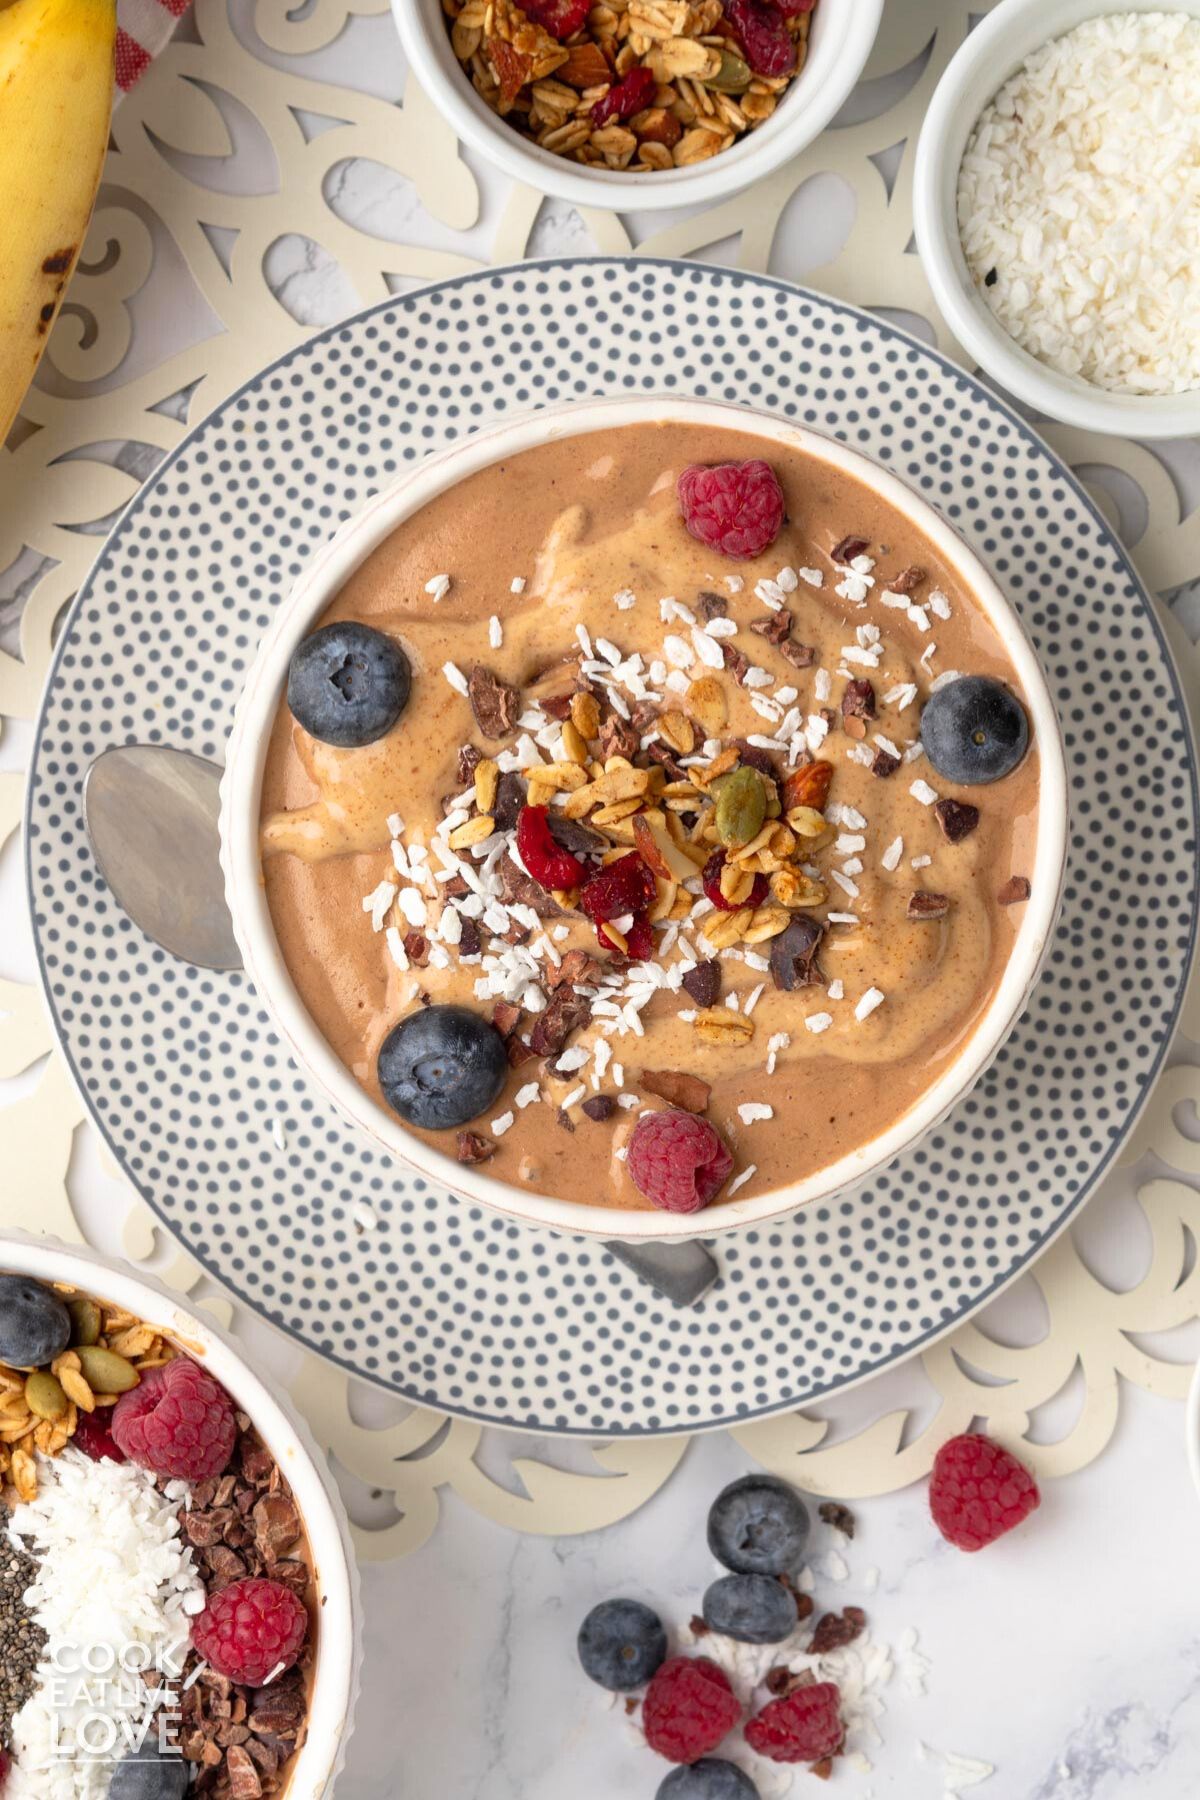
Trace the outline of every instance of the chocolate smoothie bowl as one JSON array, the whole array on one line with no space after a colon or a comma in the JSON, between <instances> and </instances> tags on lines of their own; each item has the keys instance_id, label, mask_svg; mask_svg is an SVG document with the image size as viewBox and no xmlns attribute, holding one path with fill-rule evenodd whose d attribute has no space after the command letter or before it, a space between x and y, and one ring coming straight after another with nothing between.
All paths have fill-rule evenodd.
<instances>
[{"instance_id":1,"label":"chocolate smoothie bowl","mask_svg":"<svg viewBox=\"0 0 1200 1800\"><path fill-rule=\"evenodd\" d=\"M261 649L235 723L223 795L222 838L229 899L247 967L294 1051L342 1108L402 1161L506 1213L562 1229L629 1237L695 1236L782 1213L855 1182L911 1144L971 1086L1012 1026L1030 990L1057 911L1065 844L1065 785L1059 727L1036 659L1006 600L958 537L897 479L832 440L734 408L675 399L596 403L503 425L428 461L341 531L284 607Z\"/></svg>"}]
</instances>

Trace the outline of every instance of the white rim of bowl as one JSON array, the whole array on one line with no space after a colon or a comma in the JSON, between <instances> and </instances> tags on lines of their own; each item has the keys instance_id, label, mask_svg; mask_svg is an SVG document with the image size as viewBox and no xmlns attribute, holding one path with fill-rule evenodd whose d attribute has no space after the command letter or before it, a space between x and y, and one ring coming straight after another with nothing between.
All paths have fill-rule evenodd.
<instances>
[{"instance_id":1,"label":"white rim of bowl","mask_svg":"<svg viewBox=\"0 0 1200 1800\"><path fill-rule=\"evenodd\" d=\"M54 1237L0 1231L0 1272L22 1273L44 1282L63 1281L126 1309L164 1332L209 1369L251 1419L290 1483L306 1530L318 1589L318 1652L305 1742L297 1754L286 1786L286 1800L319 1800L332 1793L352 1732L361 1674L361 1616L359 1575L344 1507L310 1429L287 1397L276 1397L250 1367L239 1344L210 1317L194 1310L153 1275L136 1274L89 1247L65 1244Z\"/></svg>"},{"instance_id":2,"label":"white rim of bowl","mask_svg":"<svg viewBox=\"0 0 1200 1800\"><path fill-rule=\"evenodd\" d=\"M524 140L485 106L458 65L440 13L436 23L445 40L445 51L436 46L419 0L392 0L393 15L408 65L430 100L450 121L458 135L510 177L578 206L606 208L623 212L654 211L695 204L736 193L765 176L809 145L825 128L858 83L882 22L884 0L821 0L821 4L844 11L840 44L833 65L805 98L802 110L788 109L788 95L772 119L729 149L705 161L655 177L605 169L587 170ZM796 80L799 87L807 75L807 65Z\"/></svg>"},{"instance_id":3,"label":"white rim of bowl","mask_svg":"<svg viewBox=\"0 0 1200 1800\"><path fill-rule=\"evenodd\" d=\"M914 231L920 256L935 300L948 326L979 367L1018 399L1043 414L1081 429L1154 440L1193 435L1200 429L1200 389L1179 396L1142 396L1109 392L1052 369L1018 345L991 312L977 290L962 249L957 223L957 183L965 145L982 111L1002 85L1033 51L1088 19L1112 11L1162 11L1165 0L1126 0L1125 5L1104 5L1101 0L1076 0L1066 6L1041 0L1005 0L971 32L944 71L928 107L918 141L913 180Z\"/></svg>"},{"instance_id":4,"label":"white rim of bowl","mask_svg":"<svg viewBox=\"0 0 1200 1800\"><path fill-rule=\"evenodd\" d=\"M940 1122L983 1073L1023 1011L1053 936L1065 871L1067 831L1066 775L1060 728L1044 674L1024 628L994 579L960 536L901 479L833 438L732 404L685 400L668 394L567 405L501 422L428 457L371 500L318 554L278 612L259 647L236 711L221 789L221 856L230 911L247 972L292 1053L339 1109L401 1163L455 1193L528 1224L576 1235L658 1240L711 1237L733 1227L766 1222L844 1192L897 1157ZM425 1144L362 1090L311 1020L292 982L274 934L262 879L259 840L260 795L270 733L294 647L366 555L436 494L496 461L548 442L624 425L668 420L738 430L814 456L864 482L916 524L958 574L999 635L1027 701L1040 760L1037 844L1031 873L1033 888L1016 944L992 999L955 1061L904 1115L883 1133L805 1180L691 1215L600 1207L561 1200L510 1185Z\"/></svg>"}]
</instances>

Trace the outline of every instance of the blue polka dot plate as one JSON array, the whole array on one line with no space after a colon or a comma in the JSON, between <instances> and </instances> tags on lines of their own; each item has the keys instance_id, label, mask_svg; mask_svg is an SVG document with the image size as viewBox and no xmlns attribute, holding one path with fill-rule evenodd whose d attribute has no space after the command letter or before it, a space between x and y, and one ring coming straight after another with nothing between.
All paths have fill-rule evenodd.
<instances>
[{"instance_id":1,"label":"blue polka dot plate","mask_svg":"<svg viewBox=\"0 0 1200 1800\"><path fill-rule=\"evenodd\" d=\"M1196 767L1182 697L1154 612L1116 539L1069 473L1024 423L973 378L873 317L770 279L693 264L585 259L480 273L387 302L316 338L258 376L187 437L116 525L62 632L38 728L25 838L36 941L61 1048L109 1145L158 1216L207 1269L286 1332L345 1367L419 1403L476 1419L546 1432L641 1436L725 1425L806 1403L898 1362L967 1317L1037 1257L1093 1190L1130 1131L1165 1055L1185 985L1196 929ZM1024 1018L973 1092L931 1134L860 1188L783 1220L713 1239L722 1279L697 1307L679 1313L634 1280L598 1243L510 1222L399 1168L292 1064L246 975L203 973L160 952L119 911L100 878L81 823L81 778L96 754L117 743L162 741L220 761L246 671L281 599L334 531L413 461L499 418L579 397L664 391L746 404L834 435L906 479L956 527L999 577L1042 658L1063 724L1073 814L1062 914L1043 974Z\"/></svg>"}]
</instances>

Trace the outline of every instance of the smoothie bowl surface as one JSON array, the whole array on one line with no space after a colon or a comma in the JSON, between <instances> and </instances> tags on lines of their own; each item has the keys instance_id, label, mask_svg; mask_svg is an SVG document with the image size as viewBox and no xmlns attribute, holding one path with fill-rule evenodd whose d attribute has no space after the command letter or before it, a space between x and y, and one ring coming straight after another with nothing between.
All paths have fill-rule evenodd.
<instances>
[{"instance_id":1,"label":"smoothie bowl surface","mask_svg":"<svg viewBox=\"0 0 1200 1800\"><path fill-rule=\"evenodd\" d=\"M286 605L261 651L235 725L223 800L223 846L231 905L249 970L298 1054L345 1109L402 1159L501 1209L540 1223L617 1235L685 1235L767 1217L844 1186L890 1158L941 1116L988 1062L1027 996L1057 908L1065 841L1063 758L1054 712L1030 646L994 583L952 532L897 480L830 440L732 408L670 400L595 404L499 428L434 459L344 529Z\"/></svg>"},{"instance_id":2,"label":"smoothie bowl surface","mask_svg":"<svg viewBox=\"0 0 1200 1800\"><path fill-rule=\"evenodd\" d=\"M10 1555L0 1563L0 1787L5 1800L23 1800L68 1791L102 1800L183 1800L189 1795L254 1800L327 1794L348 1738L356 1677L354 1586L343 1516L298 1427L209 1323L183 1310L156 1283L110 1270L96 1257L42 1240L3 1237L0 1241L0 1531Z\"/></svg>"}]
</instances>

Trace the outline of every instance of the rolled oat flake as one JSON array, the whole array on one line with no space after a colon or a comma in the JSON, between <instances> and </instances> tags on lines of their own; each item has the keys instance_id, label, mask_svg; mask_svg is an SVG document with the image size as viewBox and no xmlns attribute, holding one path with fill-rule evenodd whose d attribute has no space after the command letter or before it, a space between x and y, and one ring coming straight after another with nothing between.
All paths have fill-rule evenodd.
<instances>
[{"instance_id":1,"label":"rolled oat flake","mask_svg":"<svg viewBox=\"0 0 1200 1800\"><path fill-rule=\"evenodd\" d=\"M36 1671L47 1636L24 1605L24 1595L34 1581L37 1565L33 1557L13 1547L8 1537L9 1513L0 1503L0 1748L9 1749L11 1722L36 1688Z\"/></svg>"}]
</instances>

